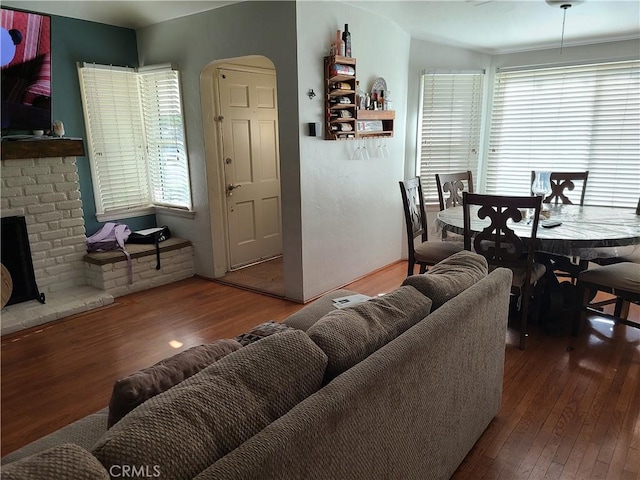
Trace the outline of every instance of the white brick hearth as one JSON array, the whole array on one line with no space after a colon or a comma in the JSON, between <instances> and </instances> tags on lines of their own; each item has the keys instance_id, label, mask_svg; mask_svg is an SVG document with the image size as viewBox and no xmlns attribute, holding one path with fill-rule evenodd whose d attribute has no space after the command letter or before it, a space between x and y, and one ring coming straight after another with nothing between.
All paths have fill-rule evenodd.
<instances>
[{"instance_id":1,"label":"white brick hearth","mask_svg":"<svg viewBox=\"0 0 640 480\"><path fill-rule=\"evenodd\" d=\"M65 316L112 303L113 295L87 285L83 258L86 253L86 236L76 162L75 157L34 159L2 160L0 172L1 182L1 217L25 216L36 281L39 291L45 294L46 305L34 300L4 307L1 313L1 333L5 334L51 321Z\"/></svg>"}]
</instances>

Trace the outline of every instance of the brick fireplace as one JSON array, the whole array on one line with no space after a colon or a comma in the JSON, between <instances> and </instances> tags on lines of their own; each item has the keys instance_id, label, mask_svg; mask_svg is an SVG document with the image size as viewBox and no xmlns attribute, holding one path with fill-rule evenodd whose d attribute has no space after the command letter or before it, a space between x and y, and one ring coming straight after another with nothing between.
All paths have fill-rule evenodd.
<instances>
[{"instance_id":1,"label":"brick fireplace","mask_svg":"<svg viewBox=\"0 0 640 480\"><path fill-rule=\"evenodd\" d=\"M113 302L113 296L87 284L83 259L86 252L86 236L77 168L75 156L54 156L43 158L26 158L12 159L10 154L5 155L5 148L13 146L2 143L3 148L0 172L1 184L1 202L0 217L21 216L25 218L36 282L39 291L45 295L46 304L33 300L6 306L1 313L1 333L5 334L45 323L72 314L99 307ZM56 143L53 154L61 154L56 150L64 142L72 142L71 140L45 140L19 143L23 144ZM85 153L74 151L77 156ZM26 148L22 144L17 148Z\"/></svg>"}]
</instances>

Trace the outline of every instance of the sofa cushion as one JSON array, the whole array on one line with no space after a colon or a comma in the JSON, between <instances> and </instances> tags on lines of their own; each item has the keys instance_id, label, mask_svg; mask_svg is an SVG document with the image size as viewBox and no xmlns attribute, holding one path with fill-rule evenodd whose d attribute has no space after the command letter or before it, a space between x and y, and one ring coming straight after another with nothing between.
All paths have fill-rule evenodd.
<instances>
[{"instance_id":1,"label":"sofa cushion","mask_svg":"<svg viewBox=\"0 0 640 480\"><path fill-rule=\"evenodd\" d=\"M460 293L486 276L488 272L488 265L485 257L476 253L468 251L463 251L454 254L435 265L426 274L413 275L406 278L401 285L411 285L434 302L431 309L435 310Z\"/></svg>"},{"instance_id":2,"label":"sofa cushion","mask_svg":"<svg viewBox=\"0 0 640 480\"><path fill-rule=\"evenodd\" d=\"M314 324L307 332L310 338L324 351L328 358L326 380L330 380L347 370L424 318L429 314L432 301L410 286L404 286L390 293L369 300L354 306L330 312Z\"/></svg>"},{"instance_id":3,"label":"sofa cushion","mask_svg":"<svg viewBox=\"0 0 640 480\"><path fill-rule=\"evenodd\" d=\"M106 432L94 447L93 453L108 468L112 465L146 465L157 466L163 478L193 478L207 467L254 435L321 387L327 360L326 356L302 331L292 330L269 336L249 345L220 360L167 391L152 398L131 412Z\"/></svg>"},{"instance_id":4,"label":"sofa cushion","mask_svg":"<svg viewBox=\"0 0 640 480\"><path fill-rule=\"evenodd\" d=\"M235 340L229 339L224 339L208 344L195 346L161 361L149 367L116 381L114 385L109 407L108 428L110 428L132 410L150 398L165 391L230 353L241 348L241 344Z\"/></svg>"},{"instance_id":5,"label":"sofa cushion","mask_svg":"<svg viewBox=\"0 0 640 480\"><path fill-rule=\"evenodd\" d=\"M76 444L63 444L30 456L2 467L2 480L25 480L29 479L48 480L57 480L61 479L70 480L98 480L102 479L109 480L110 476L104 466L89 452Z\"/></svg>"},{"instance_id":6,"label":"sofa cushion","mask_svg":"<svg viewBox=\"0 0 640 480\"><path fill-rule=\"evenodd\" d=\"M275 321L269 321L258 325L252 328L248 331L236 337L236 339L241 345L245 346L262 339L273 334L293 329L291 327Z\"/></svg>"},{"instance_id":7,"label":"sofa cushion","mask_svg":"<svg viewBox=\"0 0 640 480\"><path fill-rule=\"evenodd\" d=\"M291 327L306 331L321 318L328 313L336 309L332 299L356 294L356 292L344 289L339 289L324 295L319 298L285 319L283 323Z\"/></svg>"}]
</instances>

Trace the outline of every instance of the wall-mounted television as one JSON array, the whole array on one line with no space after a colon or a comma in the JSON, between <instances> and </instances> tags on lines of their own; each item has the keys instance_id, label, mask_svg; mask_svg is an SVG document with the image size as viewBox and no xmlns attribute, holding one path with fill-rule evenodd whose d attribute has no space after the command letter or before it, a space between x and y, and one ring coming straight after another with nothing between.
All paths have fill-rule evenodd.
<instances>
[{"instance_id":1,"label":"wall-mounted television","mask_svg":"<svg viewBox=\"0 0 640 480\"><path fill-rule=\"evenodd\" d=\"M50 30L51 16L1 7L0 12L1 29L0 33L1 59L0 65L1 77L1 93L2 103L1 120L2 134L20 131L51 130L51 35Z\"/></svg>"}]
</instances>

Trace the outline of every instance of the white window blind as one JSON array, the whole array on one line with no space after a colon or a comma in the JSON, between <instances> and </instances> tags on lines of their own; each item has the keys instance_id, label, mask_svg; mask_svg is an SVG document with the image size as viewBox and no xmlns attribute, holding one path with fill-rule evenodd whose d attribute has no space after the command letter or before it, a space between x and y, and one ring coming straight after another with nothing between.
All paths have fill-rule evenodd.
<instances>
[{"instance_id":1,"label":"white window blind","mask_svg":"<svg viewBox=\"0 0 640 480\"><path fill-rule=\"evenodd\" d=\"M139 73L134 69L90 64L79 64L79 75L84 111L97 214L120 213L160 205L187 209L191 208L191 199L178 73L168 68L156 68L144 70Z\"/></svg>"},{"instance_id":2,"label":"white window blind","mask_svg":"<svg viewBox=\"0 0 640 480\"><path fill-rule=\"evenodd\" d=\"M142 120L139 106L137 81L133 70L119 67L105 67L92 65L79 69L81 90L85 114L87 141L93 179L97 213L149 206L149 194Z\"/></svg>"},{"instance_id":3,"label":"white window blind","mask_svg":"<svg viewBox=\"0 0 640 480\"><path fill-rule=\"evenodd\" d=\"M438 197L435 177L435 173L452 173L471 170L474 176L477 172L479 144L480 138L484 72L439 73L435 72L425 72L422 77L422 106L419 137L420 144L417 169L422 183L426 203L438 203Z\"/></svg>"},{"instance_id":4,"label":"white window blind","mask_svg":"<svg viewBox=\"0 0 640 480\"><path fill-rule=\"evenodd\" d=\"M496 78L487 160L486 192L509 195L530 194L530 170L571 171L590 171L584 204L635 207L640 193L640 61L625 61L612 63L518 70L498 71Z\"/></svg>"},{"instance_id":5,"label":"white window blind","mask_svg":"<svg viewBox=\"0 0 640 480\"><path fill-rule=\"evenodd\" d=\"M152 199L154 204L181 207L190 209L191 203L188 167L178 72L174 70L155 72L149 72L141 69L139 76L142 109L144 121Z\"/></svg>"}]
</instances>

